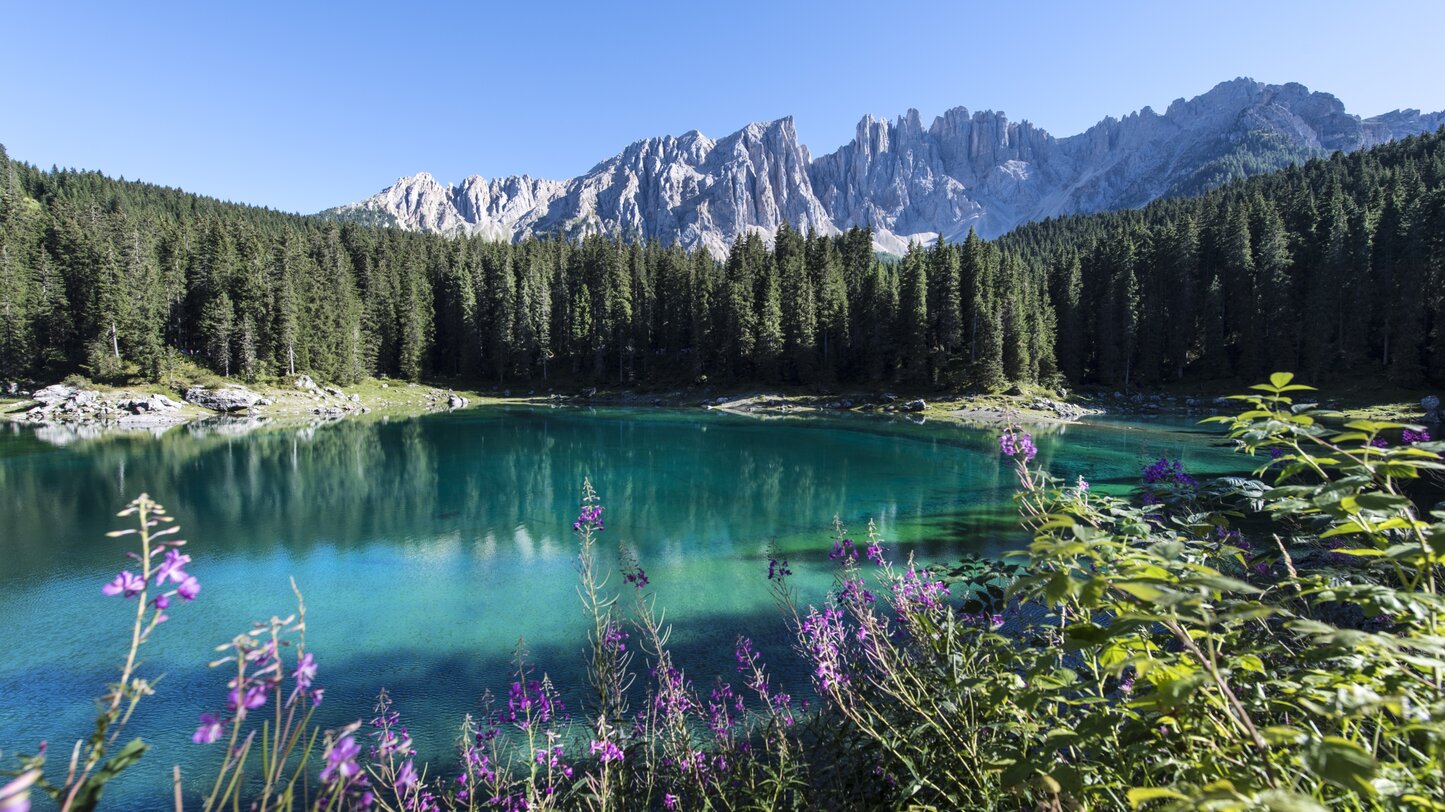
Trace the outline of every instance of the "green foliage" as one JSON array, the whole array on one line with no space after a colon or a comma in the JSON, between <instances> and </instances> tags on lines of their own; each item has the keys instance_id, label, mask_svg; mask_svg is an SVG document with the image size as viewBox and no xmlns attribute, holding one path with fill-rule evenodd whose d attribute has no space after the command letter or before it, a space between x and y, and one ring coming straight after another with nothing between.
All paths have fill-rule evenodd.
<instances>
[{"instance_id":1,"label":"green foliage","mask_svg":"<svg viewBox=\"0 0 1445 812\"><path fill-rule=\"evenodd\" d=\"M1366 421L1347 422L1293 398L1307 388L1281 372L1239 399L1241 414L1219 418L1244 454L1269 454L1256 477L1199 483L1160 462L1139 500L1099 495L1081 481L1067 484L1029 466L1024 451L1016 459L1021 515L1034 540L1004 564L972 558L925 576L884 567L878 579L891 615L866 599L842 599L837 632L822 639L817 610L800 623L800 650L818 666L816 681L833 714L863 734L858 760L879 759L911 804L974 809L1437 809L1445 757L1445 603L1439 588L1445 556L1445 510L1426 514L1415 501L1443 470L1442 443L1418 442L1417 427ZM921 600L946 585L957 592L947 604ZM845 558L842 583L862 577L860 566Z\"/></svg>"},{"instance_id":2,"label":"green foliage","mask_svg":"<svg viewBox=\"0 0 1445 812\"><path fill-rule=\"evenodd\" d=\"M739 238L722 264L701 250L690 257L678 248L588 235L576 244L557 239L529 239L517 244L417 233L231 205L145 184L0 161L0 378L37 376L84 367L97 379L162 378L178 356L202 362L224 377L306 373L346 385L369 375L410 379L444 376L497 382L546 380L559 369L581 381L647 384L702 380L813 385L840 381L962 386L974 371L986 389L1037 381L1053 366L1052 306L1043 295L1044 278L980 239L913 252L903 266L877 258L866 228L831 238L780 228L770 249L756 233Z\"/></svg>"},{"instance_id":3,"label":"green foliage","mask_svg":"<svg viewBox=\"0 0 1445 812\"><path fill-rule=\"evenodd\" d=\"M1156 384L1186 377L1252 379L1274 368L1298 368L1317 381L1343 374L1384 377L1409 386L1445 380L1445 306L1441 235L1445 226L1445 135L1418 136L1347 155L1318 156L1295 167L1304 154L1270 152L1257 143L1248 150L1263 156L1263 164L1206 169L1198 181L1187 181L1170 194L1195 194L1231 177L1238 180L1195 197L1165 197L1138 210L1065 217L1022 226L998 241L1004 251L1049 274L1049 300L1058 319L1056 346L1062 369L1071 381L1111 385ZM1281 171L1242 179L1270 167Z\"/></svg>"}]
</instances>

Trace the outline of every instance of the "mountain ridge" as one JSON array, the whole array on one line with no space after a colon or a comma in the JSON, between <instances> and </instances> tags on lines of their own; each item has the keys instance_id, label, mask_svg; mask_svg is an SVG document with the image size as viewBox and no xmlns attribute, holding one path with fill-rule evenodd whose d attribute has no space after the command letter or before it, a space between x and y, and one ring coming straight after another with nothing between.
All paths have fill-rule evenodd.
<instances>
[{"instance_id":1,"label":"mountain ridge","mask_svg":"<svg viewBox=\"0 0 1445 812\"><path fill-rule=\"evenodd\" d=\"M445 187L426 171L401 178L369 199L320 212L324 216L446 234L468 234L515 241L532 235L555 234L576 238L595 232L628 239L655 239L723 255L734 240L751 231L770 239L781 224L830 235L858 225L873 228L876 249L901 254L910 242L960 238L970 229L994 238L1023 223L1054 216L1138 207L1161 197L1201 192L1236 178L1280 168L1335 151L1352 151L1440 128L1445 113L1400 109L1365 118L1349 113L1336 97L1292 82L1277 86L1237 77L1190 99L1176 98L1161 115L1148 106L1120 117L1107 116L1081 133L1058 138L1024 119L1011 122L1003 111L949 108L925 127L919 110L910 109L892 121L865 114L851 141L816 159L798 139L792 116L750 124L715 141L697 130L637 140L574 179L556 180L517 175L490 180L474 175Z\"/></svg>"}]
</instances>

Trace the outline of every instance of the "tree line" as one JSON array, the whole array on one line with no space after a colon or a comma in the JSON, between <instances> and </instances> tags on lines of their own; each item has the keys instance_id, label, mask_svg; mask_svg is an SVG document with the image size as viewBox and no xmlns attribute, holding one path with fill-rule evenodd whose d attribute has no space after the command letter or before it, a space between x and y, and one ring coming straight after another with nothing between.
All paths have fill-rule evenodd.
<instances>
[{"instance_id":1,"label":"tree line","mask_svg":"<svg viewBox=\"0 0 1445 812\"><path fill-rule=\"evenodd\" d=\"M1012 383L1142 385L1185 379L1256 377L1272 369L1298 368L1320 381L1346 372L1384 376L1408 385L1444 380L1445 134L1312 161L1193 197L1162 200L1138 210L1054 219L1022 227L994 242L977 238L912 247L902 258L878 257L867 228L829 237L781 227L769 244L754 233L736 241L725 260L656 243L593 235L576 242L544 237L509 243L474 237L450 238L243 206L92 172L37 168L0 154L0 379L55 377L78 369L100 380L161 377L187 360L242 380L303 372L346 385L368 376L444 378L509 385L738 383L897 385L998 390Z\"/></svg>"},{"instance_id":2,"label":"tree line","mask_svg":"<svg viewBox=\"0 0 1445 812\"><path fill-rule=\"evenodd\" d=\"M70 170L41 171L0 155L0 378L52 376L79 368L96 378L159 377L183 360L199 362L220 374L243 379L308 372L343 385L374 374L412 379L444 377L503 384L564 380L626 385L706 381L812 384L857 383L996 387L1054 378L1052 316L1044 276L980 238L914 249L897 262L878 258L866 228L831 237L780 228L769 246L755 233L737 241L724 261L673 246L592 236L577 242L546 238L511 243L475 238L448 238L228 204L156 186Z\"/></svg>"},{"instance_id":3,"label":"tree line","mask_svg":"<svg viewBox=\"0 0 1445 812\"><path fill-rule=\"evenodd\" d=\"M1315 382L1354 376L1412 386L1445 380L1445 136L1444 131L1349 154L1341 153L1227 185L1202 195L1156 201L1142 209L1056 219L1022 226L999 240L1005 251L1019 253L1030 267L1045 268L1057 322L1058 367L1068 379L1118 385L1149 384L1186 379L1259 380L1274 370L1299 370Z\"/></svg>"}]
</instances>

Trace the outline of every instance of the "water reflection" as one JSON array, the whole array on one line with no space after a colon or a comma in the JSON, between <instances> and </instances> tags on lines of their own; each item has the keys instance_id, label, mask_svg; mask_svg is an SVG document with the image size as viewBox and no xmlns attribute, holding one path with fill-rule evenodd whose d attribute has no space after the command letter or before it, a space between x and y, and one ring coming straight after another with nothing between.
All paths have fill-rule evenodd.
<instances>
[{"instance_id":1,"label":"water reflection","mask_svg":"<svg viewBox=\"0 0 1445 812\"><path fill-rule=\"evenodd\" d=\"M625 541L643 561L676 629L679 658L693 674L727 673L734 635L747 631L774 660L781 676L801 686L807 675L790 671L783 632L763 581L762 550L772 538L786 550L806 598L820 599L830 584L827 529L835 512L859 530L867 517L877 521L893 554L943 559L965 550L999 551L1017 546L1009 473L1000 460L993 431L859 417L769 420L696 412L508 408L473 410L398 421L350 419L318 426L200 425L149 436L99 436L56 447L31 428L0 434L0 623L26 633L0 665L0 750L28 749L41 739L64 741L84 730L92 696L113 673L113 640L126 621L98 588L123 561L119 542L103 538L120 506L143 490L161 500L184 527L204 586L201 600L178 611L147 654L149 666L166 674L165 701L136 719L136 732L156 741L154 769L109 800L140 809L148 781L163 789L170 763L204 771L209 755L189 745L184 724L218 700L220 681L201 667L213 647L258 618L289 611L289 576L301 583L310 610L308 640L321 659L328 725L364 716L377 687L391 687L426 757L446 753L456 724L485 688L505 690L511 648L524 636L539 665L564 685L581 685L575 648L584 633L575 597L571 527L582 478L591 477L607 504L606 552ZM1214 436L1182 434L1174 424L1103 423L1050 429L1037 436L1042 460L1062 476L1087 475L1097 486L1128 486L1144 463L1160 455L1183 456L1193 471L1238 470L1240 461L1210 445Z\"/></svg>"}]
</instances>

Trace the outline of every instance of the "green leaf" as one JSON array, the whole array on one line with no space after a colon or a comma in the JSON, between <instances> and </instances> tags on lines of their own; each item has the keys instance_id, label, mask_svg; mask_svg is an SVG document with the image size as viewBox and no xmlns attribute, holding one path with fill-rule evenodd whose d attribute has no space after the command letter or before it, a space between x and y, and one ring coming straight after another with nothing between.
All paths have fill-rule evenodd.
<instances>
[{"instance_id":1,"label":"green leaf","mask_svg":"<svg viewBox=\"0 0 1445 812\"><path fill-rule=\"evenodd\" d=\"M139 737L127 744L115 755L103 763L99 769L84 782L76 794L74 803L68 808L77 812L93 812L99 802L106 783L140 760L148 747Z\"/></svg>"},{"instance_id":2,"label":"green leaf","mask_svg":"<svg viewBox=\"0 0 1445 812\"><path fill-rule=\"evenodd\" d=\"M1247 654L1238 658L1237 663L1238 667L1243 670L1258 673L1264 673L1265 670L1263 662L1258 656Z\"/></svg>"},{"instance_id":3,"label":"green leaf","mask_svg":"<svg viewBox=\"0 0 1445 812\"><path fill-rule=\"evenodd\" d=\"M1115 584L1118 588L1148 603L1152 603L1165 594L1160 588L1144 582L1134 581L1125 581Z\"/></svg>"},{"instance_id":4,"label":"green leaf","mask_svg":"<svg viewBox=\"0 0 1445 812\"><path fill-rule=\"evenodd\" d=\"M1294 378L1294 374L1289 372L1276 372L1270 375L1270 383L1276 390L1280 390L1289 385Z\"/></svg>"},{"instance_id":5,"label":"green leaf","mask_svg":"<svg viewBox=\"0 0 1445 812\"><path fill-rule=\"evenodd\" d=\"M1152 801L1168 799L1175 800L1187 800L1187 796L1172 789L1157 787L1137 787L1127 790L1127 797L1132 809L1136 809Z\"/></svg>"},{"instance_id":6,"label":"green leaf","mask_svg":"<svg viewBox=\"0 0 1445 812\"><path fill-rule=\"evenodd\" d=\"M1326 737L1309 748L1304 757L1305 766L1319 778L1338 787L1366 796L1373 796L1377 793L1372 783L1379 769L1373 756L1360 745L1341 737Z\"/></svg>"}]
</instances>

